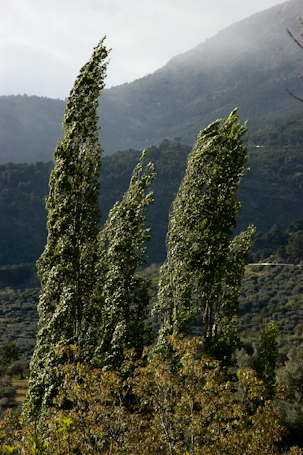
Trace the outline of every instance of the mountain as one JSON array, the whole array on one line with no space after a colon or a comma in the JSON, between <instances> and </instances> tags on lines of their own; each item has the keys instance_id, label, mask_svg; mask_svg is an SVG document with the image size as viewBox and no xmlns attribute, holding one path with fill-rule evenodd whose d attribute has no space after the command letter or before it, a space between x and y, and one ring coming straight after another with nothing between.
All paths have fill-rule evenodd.
<instances>
[{"instance_id":1,"label":"mountain","mask_svg":"<svg viewBox=\"0 0 303 455\"><path fill-rule=\"evenodd\" d=\"M232 25L190 51L175 57L166 65L152 74L136 81L103 92L101 96L102 107L100 111L101 124L103 128L101 132L101 141L107 153L131 147L139 149L149 145L158 143L165 137L171 140L178 136L184 144L193 145L199 131L217 118L226 117L234 107L239 106L239 115L242 120L249 119L251 129L257 129L287 117L293 113L302 111L302 105L290 97L285 90L286 87L298 95L303 93L297 74L303 74L303 53L285 31L288 26L296 36L302 30L296 16L303 15L303 0L290 0Z\"/></svg>"},{"instance_id":2,"label":"mountain","mask_svg":"<svg viewBox=\"0 0 303 455\"><path fill-rule=\"evenodd\" d=\"M16 163L33 163L39 161L48 161L52 159L58 138L62 136L61 122L64 114L65 102L61 100L56 100L34 96L12 96L0 96L0 164L4 164L9 162Z\"/></svg>"},{"instance_id":3,"label":"mountain","mask_svg":"<svg viewBox=\"0 0 303 455\"><path fill-rule=\"evenodd\" d=\"M130 83L104 90L100 100L99 114L101 130L100 141L106 155L131 148L139 150L161 142L164 137L172 141L177 137L181 137L182 143L192 146L199 130L219 117L226 117L233 108L238 106L241 120L249 119L251 131L274 123L302 110L302 104L288 95L285 87L302 97L303 87L297 76L303 73L303 52L286 33L286 26L297 36L302 31L297 17L303 14L302 0L290 0L234 24L221 31L195 48L171 59L164 67L145 77ZM65 101L19 95L0 98L0 163L50 161L58 139L61 135L61 122L64 112Z\"/></svg>"}]
</instances>

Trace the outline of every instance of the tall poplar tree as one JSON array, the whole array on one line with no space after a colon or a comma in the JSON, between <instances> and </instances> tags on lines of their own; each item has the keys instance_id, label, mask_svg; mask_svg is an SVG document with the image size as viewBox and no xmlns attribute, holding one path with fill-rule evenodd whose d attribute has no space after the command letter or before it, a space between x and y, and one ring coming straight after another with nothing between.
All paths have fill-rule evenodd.
<instances>
[{"instance_id":1,"label":"tall poplar tree","mask_svg":"<svg viewBox=\"0 0 303 455\"><path fill-rule=\"evenodd\" d=\"M146 246L145 242L150 239L149 229L145 229L146 217L144 213L149 205L154 203L154 196L152 190L145 195L145 190L149 187L156 176L154 165L150 161L143 170L144 151L132 175L129 187L121 202L117 202L109 213L108 218L103 229L100 234L98 273L99 281L96 295L100 303L100 323L99 340L95 357L97 364L106 368L119 368L124 358L124 350L133 349L139 359L143 349L150 341L146 324L149 302L149 284L138 273L138 269L145 261Z\"/></svg>"},{"instance_id":2,"label":"tall poplar tree","mask_svg":"<svg viewBox=\"0 0 303 455\"><path fill-rule=\"evenodd\" d=\"M237 199L236 194L241 178L246 172L244 165L247 160L247 153L242 137L247 128L238 123L238 117L235 109L227 119L217 120L199 133L196 144L188 159L186 172L172 206L169 218L169 228L167 236L167 258L160 270L158 301L153 311L164 321L158 341L158 349L165 346L166 336L173 333L184 334L189 330L189 323L194 320L198 320L201 326L205 351L219 359L228 361L237 343L236 321L238 309L238 300L240 285L254 230L252 226L231 240L232 233L241 204Z\"/></svg>"},{"instance_id":3,"label":"tall poplar tree","mask_svg":"<svg viewBox=\"0 0 303 455\"><path fill-rule=\"evenodd\" d=\"M24 406L24 412L35 415L51 404L60 381L57 369L62 360L56 351L60 346L75 344L83 348L84 356L83 361L89 361L94 352L97 334L98 312L93 300L93 290L96 282L95 267L97 256L97 239L99 230L100 214L98 203L101 150L98 140L97 115L98 98L103 87L106 74L108 52L102 39L95 48L89 61L82 67L68 98L62 124L64 136L59 142L54 155L55 166L51 174L49 184L49 195L46 202L48 213L48 233L47 244L43 253L37 263L38 272L41 276L41 293L38 307L39 319L37 342L31 363L31 374L29 384L29 390Z\"/></svg>"}]
</instances>

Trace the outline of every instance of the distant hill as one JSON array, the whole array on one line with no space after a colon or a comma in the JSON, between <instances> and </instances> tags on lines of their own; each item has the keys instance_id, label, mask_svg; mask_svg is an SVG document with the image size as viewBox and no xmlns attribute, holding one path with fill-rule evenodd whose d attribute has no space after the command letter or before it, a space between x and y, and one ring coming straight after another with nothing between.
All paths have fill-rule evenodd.
<instances>
[{"instance_id":1,"label":"distant hill","mask_svg":"<svg viewBox=\"0 0 303 455\"><path fill-rule=\"evenodd\" d=\"M246 135L249 155L248 165L251 169L242 179L238 195L243 207L238 218L238 230L245 229L250 223L254 223L260 232L266 233L277 222L284 229L292 222L303 218L303 177L302 128L303 114L298 114L276 124ZM48 192L47 186L52 162L33 164L10 164L0 165L0 267L9 264L31 263L35 262L43 250L46 240L46 212L44 208L44 199ZM167 231L169 207L178 189L185 171L187 155L192 148L166 139L160 145L148 148L146 160L151 160L156 163L157 177L153 185L157 202L149 208L147 225L151 227L152 240L148 246L150 261L160 263L165 259L165 236ZM108 212L117 200L121 199L129 184L131 173L142 152L131 149L102 158L100 206L102 213L102 224L106 219Z\"/></svg>"},{"instance_id":2,"label":"distant hill","mask_svg":"<svg viewBox=\"0 0 303 455\"><path fill-rule=\"evenodd\" d=\"M199 131L217 118L226 117L234 107L239 106L239 115L242 120L249 119L250 129L257 129L283 119L297 112L302 112L303 106L287 94L286 87L298 94L303 94L303 85L298 79L298 75L303 73L303 53L285 31L288 26L296 35L302 31L297 17L303 14L303 0L290 0L232 25L199 45L194 49L174 58L166 65L152 74L136 81L103 92L101 99L100 119L103 128L101 132L101 142L107 153L131 147L139 149L147 145L159 143L164 137L172 140L177 136L181 137L182 142L189 145L193 144Z\"/></svg>"},{"instance_id":3,"label":"distant hill","mask_svg":"<svg viewBox=\"0 0 303 455\"><path fill-rule=\"evenodd\" d=\"M241 120L249 119L250 130L254 130L274 123L302 110L303 106L287 94L285 87L303 97L303 85L298 79L298 75L303 73L303 53L286 32L286 26L296 35L302 31L297 17L303 14L303 0L290 0L233 24L190 51L172 58L164 67L145 77L130 83L104 90L101 96L99 111L101 131L100 142L107 155L119 150L134 149L139 150L161 142L164 137L173 142L175 137L181 137L182 143L192 146L199 130L218 117L226 117L233 108L238 106ZM57 139L61 134L61 121L64 111L64 101L36 97L18 96L0 97L0 163L15 162L31 162L51 160Z\"/></svg>"},{"instance_id":4,"label":"distant hill","mask_svg":"<svg viewBox=\"0 0 303 455\"><path fill-rule=\"evenodd\" d=\"M62 129L61 124L64 113L65 105L64 101L34 96L0 96L0 164L4 164L9 162L16 163L34 163L40 161L48 161L52 159L58 138L62 136Z\"/></svg>"},{"instance_id":5,"label":"distant hill","mask_svg":"<svg viewBox=\"0 0 303 455\"><path fill-rule=\"evenodd\" d=\"M303 113L293 115L285 119L270 126L265 127L255 131L250 132L250 127L246 134L245 139L249 146L254 147L282 147L286 148L291 147L299 147L303 148Z\"/></svg>"}]
</instances>

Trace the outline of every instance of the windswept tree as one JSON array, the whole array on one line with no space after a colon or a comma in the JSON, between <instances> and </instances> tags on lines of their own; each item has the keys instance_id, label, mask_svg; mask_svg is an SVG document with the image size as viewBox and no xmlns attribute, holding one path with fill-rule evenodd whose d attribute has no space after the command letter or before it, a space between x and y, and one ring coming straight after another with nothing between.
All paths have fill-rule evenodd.
<instances>
[{"instance_id":1,"label":"windswept tree","mask_svg":"<svg viewBox=\"0 0 303 455\"><path fill-rule=\"evenodd\" d=\"M144 213L149 205L154 203L153 192L144 193L156 176L153 163L148 163L143 170L142 163L145 157L145 152L143 152L139 162L133 172L129 187L121 202L117 202L109 213L108 218L100 235L98 273L99 281L96 296L100 303L100 322L99 339L95 359L99 365L107 368L119 368L124 358L124 350L134 349L139 359L143 349L150 341L146 324L149 301L149 284L137 273L138 269L145 261L146 246L145 242L150 239L149 229L145 229L146 217Z\"/></svg>"},{"instance_id":2,"label":"windswept tree","mask_svg":"<svg viewBox=\"0 0 303 455\"><path fill-rule=\"evenodd\" d=\"M242 139L247 128L238 123L238 117L235 109L227 119L217 120L200 132L195 146L188 159L186 172L172 206L169 218L169 228L167 236L167 258L160 271L158 298L154 311L163 321L157 349L165 348L167 334L185 334L189 329L189 323L195 319L200 322L206 352L227 362L237 344L238 336L236 328L239 289L254 231L252 226L231 240L232 233L241 205L236 196L240 180L247 170L244 166L247 160L247 152Z\"/></svg>"},{"instance_id":3,"label":"windswept tree","mask_svg":"<svg viewBox=\"0 0 303 455\"><path fill-rule=\"evenodd\" d=\"M82 347L84 354L83 362L87 362L92 357L96 344L98 312L94 304L92 291L96 283L95 266L96 262L100 214L98 203L101 151L98 139L97 114L98 98L103 87L106 74L108 52L102 39L95 48L89 61L82 67L68 98L63 123L64 137L60 140L54 155L55 166L50 176L49 193L46 203L48 214L48 233L47 244L43 253L37 263L38 272L41 276L41 293L38 307L39 317L39 328L36 347L32 358L29 390L24 407L24 412L35 415L51 404L60 380L56 369L62 361L56 352L61 346L75 344Z\"/></svg>"}]
</instances>

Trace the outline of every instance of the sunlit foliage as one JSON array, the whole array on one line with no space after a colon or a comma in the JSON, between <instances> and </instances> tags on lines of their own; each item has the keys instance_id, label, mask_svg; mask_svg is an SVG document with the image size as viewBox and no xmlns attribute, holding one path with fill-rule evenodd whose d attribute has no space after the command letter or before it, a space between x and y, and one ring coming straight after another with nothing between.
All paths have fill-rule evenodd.
<instances>
[{"instance_id":1,"label":"sunlit foliage","mask_svg":"<svg viewBox=\"0 0 303 455\"><path fill-rule=\"evenodd\" d=\"M252 226L231 240L232 233L241 204L237 199L236 194L241 178L246 172L244 165L247 160L247 151L242 139L247 127L238 123L238 117L235 109L227 119L219 119L200 132L195 146L188 159L186 172L172 206L169 218L169 228L167 236L167 258L160 270L158 301L154 310L164 322L160 333L158 345L161 350L161 343L165 344L166 336L172 333L187 333L190 321L198 320L201 326L204 342L205 351L218 358L228 362L237 342L236 319L238 311L238 299L240 286L254 231Z\"/></svg>"},{"instance_id":2,"label":"sunlit foliage","mask_svg":"<svg viewBox=\"0 0 303 455\"><path fill-rule=\"evenodd\" d=\"M46 247L37 264L38 272L41 276L41 293L38 307L39 317L39 331L37 337L37 342L31 363L31 375L29 385L29 391L24 408L25 412L36 414L51 403L60 380L57 373L57 367L62 361L55 353L56 347L72 343L80 344L86 350L83 361L89 361L96 345L96 312L92 298L92 292L96 279L94 272L97 255L97 238L99 230L100 214L98 203L101 150L98 140L97 114L98 98L103 87L106 72L108 52L101 40L95 49L89 61L82 67L68 98L64 117L62 122L64 137L60 140L54 155L55 166L51 173L49 185L49 195L46 202L48 213L48 235Z\"/></svg>"},{"instance_id":3,"label":"sunlit foliage","mask_svg":"<svg viewBox=\"0 0 303 455\"><path fill-rule=\"evenodd\" d=\"M69 454L73 453L100 454L152 455L157 454L221 455L225 454L254 455L279 453L279 443L284 431L280 424L277 409L267 397L263 382L257 379L251 370L240 371L238 375L238 399L234 394L234 384L226 380L218 362L201 353L201 339L183 340L172 338L171 342L173 354L169 361L164 361L162 356L156 356L146 351L143 360L134 361L131 353L119 369L105 372L99 369L92 369L76 361L82 355L74 345L69 348L69 355L74 361L62 367L65 378L53 405L41 421L25 418L20 420L9 414L0 426L1 446L2 453L42 454ZM302 449L294 448L288 453L303 454Z\"/></svg>"}]
</instances>

